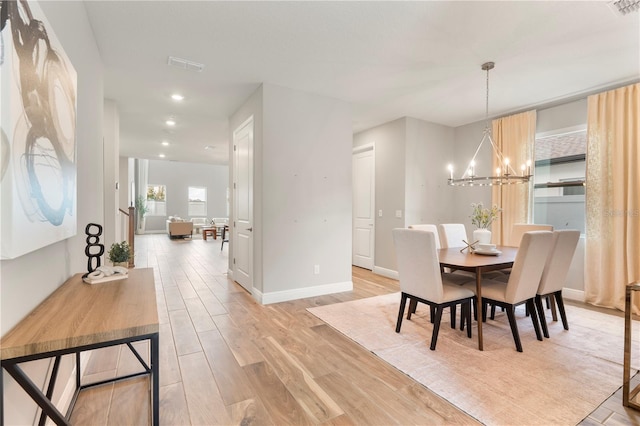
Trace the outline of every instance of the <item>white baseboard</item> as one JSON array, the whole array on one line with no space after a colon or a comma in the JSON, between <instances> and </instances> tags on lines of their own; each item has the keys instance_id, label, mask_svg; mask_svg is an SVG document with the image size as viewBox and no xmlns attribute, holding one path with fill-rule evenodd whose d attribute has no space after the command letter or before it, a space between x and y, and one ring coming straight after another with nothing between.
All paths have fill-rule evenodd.
<instances>
[{"instance_id":1,"label":"white baseboard","mask_svg":"<svg viewBox=\"0 0 640 426\"><path fill-rule=\"evenodd\" d=\"M397 271L392 270L376 266L374 266L373 271L374 273L390 278L398 280L399 279L399 275Z\"/></svg>"},{"instance_id":2,"label":"white baseboard","mask_svg":"<svg viewBox=\"0 0 640 426\"><path fill-rule=\"evenodd\" d=\"M254 287L253 286L251 293L251 295L258 303L262 304L263 294L262 292Z\"/></svg>"},{"instance_id":3,"label":"white baseboard","mask_svg":"<svg viewBox=\"0 0 640 426\"><path fill-rule=\"evenodd\" d=\"M579 290L568 288L563 288L562 292L562 296L564 299L573 300L581 302L584 302L585 298L585 294L583 290Z\"/></svg>"},{"instance_id":4,"label":"white baseboard","mask_svg":"<svg viewBox=\"0 0 640 426\"><path fill-rule=\"evenodd\" d=\"M262 293L254 288L252 293L255 299L260 303L265 305L275 303L287 301L336 293L351 291L353 290L353 284L351 280L347 282L340 282L310 287L266 293Z\"/></svg>"}]
</instances>

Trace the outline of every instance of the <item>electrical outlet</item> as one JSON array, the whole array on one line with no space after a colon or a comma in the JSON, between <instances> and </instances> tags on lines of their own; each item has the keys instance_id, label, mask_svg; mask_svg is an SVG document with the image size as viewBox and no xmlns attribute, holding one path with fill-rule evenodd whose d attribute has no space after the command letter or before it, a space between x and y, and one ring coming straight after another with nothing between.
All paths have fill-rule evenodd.
<instances>
[{"instance_id":1,"label":"electrical outlet","mask_svg":"<svg viewBox=\"0 0 640 426\"><path fill-rule=\"evenodd\" d=\"M400 210L396 210L395 214L396 218L402 218L402 211Z\"/></svg>"},{"instance_id":2,"label":"electrical outlet","mask_svg":"<svg viewBox=\"0 0 640 426\"><path fill-rule=\"evenodd\" d=\"M314 265L314 275L316 275L320 274L320 265Z\"/></svg>"}]
</instances>

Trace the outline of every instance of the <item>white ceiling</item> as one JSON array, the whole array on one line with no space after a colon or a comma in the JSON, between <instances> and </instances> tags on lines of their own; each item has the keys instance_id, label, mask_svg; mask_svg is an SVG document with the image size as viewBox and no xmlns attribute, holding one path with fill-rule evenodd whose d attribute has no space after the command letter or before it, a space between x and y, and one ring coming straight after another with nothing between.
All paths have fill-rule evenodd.
<instances>
[{"instance_id":1,"label":"white ceiling","mask_svg":"<svg viewBox=\"0 0 640 426\"><path fill-rule=\"evenodd\" d=\"M85 5L105 68L105 97L116 101L120 112L121 156L156 158L163 151L169 160L225 164L228 159L228 117L264 82L341 99L352 104L354 133L406 115L449 126L457 126L484 119L486 74L479 68L484 61L497 62L490 76L490 115L498 115L575 96L625 82L636 81L640 76L640 14L617 15L602 1L553 1L303 2L125 1L85 1ZM206 64L202 73L167 66L168 55ZM178 124L168 133L164 120L174 116ZM169 98L174 91L182 93L186 99L178 104ZM166 139L173 145L165 149L159 143ZM205 151L206 144L216 147Z\"/></svg>"}]
</instances>

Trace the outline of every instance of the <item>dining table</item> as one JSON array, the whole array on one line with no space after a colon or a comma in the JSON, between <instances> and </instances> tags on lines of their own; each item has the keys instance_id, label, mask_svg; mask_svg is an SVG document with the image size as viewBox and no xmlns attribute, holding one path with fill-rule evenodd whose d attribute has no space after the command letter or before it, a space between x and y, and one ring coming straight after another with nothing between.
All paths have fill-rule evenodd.
<instances>
[{"instance_id":1,"label":"dining table","mask_svg":"<svg viewBox=\"0 0 640 426\"><path fill-rule=\"evenodd\" d=\"M478 346L479 350L483 351L482 316L482 274L486 272L495 271L512 267L517 253L518 247L502 246L496 246L495 252L488 254L482 254L470 251L468 248L443 248L438 250L439 261L441 268L447 267L453 270L461 270L475 273L476 289L476 311L478 318L477 324Z\"/></svg>"}]
</instances>

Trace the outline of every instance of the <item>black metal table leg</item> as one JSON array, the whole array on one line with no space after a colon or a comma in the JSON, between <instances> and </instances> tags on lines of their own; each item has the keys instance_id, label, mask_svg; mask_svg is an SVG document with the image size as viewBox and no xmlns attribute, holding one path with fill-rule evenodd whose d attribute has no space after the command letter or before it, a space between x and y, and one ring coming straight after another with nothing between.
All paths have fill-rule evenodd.
<instances>
[{"instance_id":1,"label":"black metal table leg","mask_svg":"<svg viewBox=\"0 0 640 426\"><path fill-rule=\"evenodd\" d=\"M152 424L155 426L159 426L159 334L155 334L150 338L151 354L151 377L150 375L151 383L152 397L151 401L152 407Z\"/></svg>"},{"instance_id":2,"label":"black metal table leg","mask_svg":"<svg viewBox=\"0 0 640 426\"><path fill-rule=\"evenodd\" d=\"M61 358L61 356L56 356L55 359L47 390L46 397L49 401L51 401L57 379ZM43 409L41 414L39 422L39 426L44 426L46 422L46 418L47 418L46 414Z\"/></svg>"},{"instance_id":3,"label":"black metal table leg","mask_svg":"<svg viewBox=\"0 0 640 426\"><path fill-rule=\"evenodd\" d=\"M4 426L4 405L3 403L4 397L3 380L4 372L2 368L0 368L0 426Z\"/></svg>"},{"instance_id":4,"label":"black metal table leg","mask_svg":"<svg viewBox=\"0 0 640 426\"><path fill-rule=\"evenodd\" d=\"M50 418L58 425L70 425L65 418L60 412L42 392L24 373L16 364L7 364L3 367L43 410L49 418Z\"/></svg>"}]
</instances>

